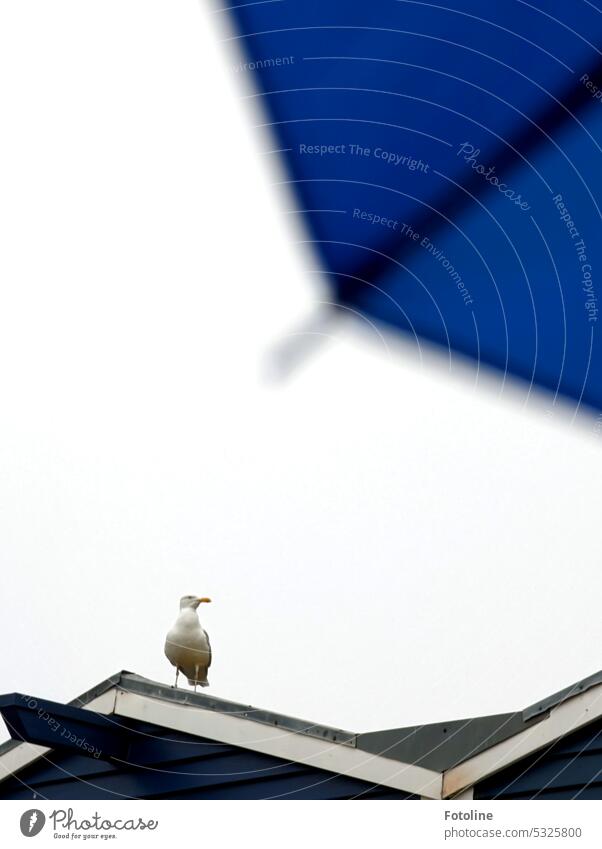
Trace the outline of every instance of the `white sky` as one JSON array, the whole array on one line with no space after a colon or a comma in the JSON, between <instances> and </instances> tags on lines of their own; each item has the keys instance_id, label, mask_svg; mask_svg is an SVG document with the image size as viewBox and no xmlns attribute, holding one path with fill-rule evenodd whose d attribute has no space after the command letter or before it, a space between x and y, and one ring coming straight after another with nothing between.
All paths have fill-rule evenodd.
<instances>
[{"instance_id":1,"label":"white sky","mask_svg":"<svg viewBox=\"0 0 602 849\"><path fill-rule=\"evenodd\" d=\"M602 667L601 560L598 533L602 446L591 421L569 423L509 395L501 401L483 375L475 392L473 371L450 377L438 360L421 365L404 344L383 345L368 333L344 330L288 382L277 386L264 379L271 347L304 320L321 294L313 258L296 244L292 199L269 185L279 178L263 154L272 141L250 129L259 119L246 102L217 15L193 0L54 0L7 0L0 7L1 220L0 285L0 582L0 689L66 701L122 667L171 684L173 670L163 655L163 639L184 593L210 594L215 603L201 610L215 649L211 693L354 730L367 730L518 709Z\"/></svg>"}]
</instances>

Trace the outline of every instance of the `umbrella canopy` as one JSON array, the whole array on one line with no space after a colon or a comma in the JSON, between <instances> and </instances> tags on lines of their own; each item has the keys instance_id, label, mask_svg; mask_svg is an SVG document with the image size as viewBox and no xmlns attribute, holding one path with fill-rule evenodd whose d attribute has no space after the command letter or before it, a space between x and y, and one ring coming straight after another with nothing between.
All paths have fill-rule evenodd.
<instances>
[{"instance_id":1,"label":"umbrella canopy","mask_svg":"<svg viewBox=\"0 0 602 849\"><path fill-rule=\"evenodd\" d=\"M568 4L562 0L502 0L491 5L474 0L445 0L437 4L411 0L318 0L274 0L237 5L228 10L236 25L231 39L242 46L239 72L255 76L256 93L275 136L274 155L285 157L289 177L336 303L407 334L419 345L423 339L445 347L451 359L467 356L582 404L602 409L602 353L598 330L601 251L602 167L602 13L586 0Z\"/></svg>"}]
</instances>

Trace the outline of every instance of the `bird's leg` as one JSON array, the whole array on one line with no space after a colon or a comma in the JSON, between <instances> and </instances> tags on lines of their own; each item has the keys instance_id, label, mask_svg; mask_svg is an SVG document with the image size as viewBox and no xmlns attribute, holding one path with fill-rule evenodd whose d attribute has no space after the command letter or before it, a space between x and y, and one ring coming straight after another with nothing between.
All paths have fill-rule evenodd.
<instances>
[{"instance_id":1,"label":"bird's leg","mask_svg":"<svg viewBox=\"0 0 602 849\"><path fill-rule=\"evenodd\" d=\"M177 688L177 684L179 673L179 669L180 668L176 667L176 674L174 688Z\"/></svg>"},{"instance_id":2,"label":"bird's leg","mask_svg":"<svg viewBox=\"0 0 602 849\"><path fill-rule=\"evenodd\" d=\"M195 694L197 690L198 678L198 674L199 668L197 664L195 667L195 675L194 690Z\"/></svg>"}]
</instances>

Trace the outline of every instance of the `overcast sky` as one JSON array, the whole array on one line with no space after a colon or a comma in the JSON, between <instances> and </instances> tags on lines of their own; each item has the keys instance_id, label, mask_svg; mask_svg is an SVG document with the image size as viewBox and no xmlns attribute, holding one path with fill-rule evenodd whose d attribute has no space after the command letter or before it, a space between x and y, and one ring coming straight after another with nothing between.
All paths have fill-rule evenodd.
<instances>
[{"instance_id":1,"label":"overcast sky","mask_svg":"<svg viewBox=\"0 0 602 849\"><path fill-rule=\"evenodd\" d=\"M303 323L323 294L315 261L300 243L292 198L271 185L281 179L269 157L270 137L250 128L261 119L241 97L250 90L224 43L220 15L193 0L108 0L102 4L68 0L9 0L0 6L0 110L3 115L0 280L0 498L1 616L0 689L66 701L122 668L171 684L173 670L163 655L163 642L183 594L199 593L215 599L201 610L214 647L210 693L353 730L369 730L518 709L602 667L601 566L599 516L602 444L592 420L546 414L545 403L508 389L500 400L497 383L471 369L450 377L437 355L418 361L414 351L367 328L335 328L332 340L285 384L266 381L272 347Z\"/></svg>"}]
</instances>

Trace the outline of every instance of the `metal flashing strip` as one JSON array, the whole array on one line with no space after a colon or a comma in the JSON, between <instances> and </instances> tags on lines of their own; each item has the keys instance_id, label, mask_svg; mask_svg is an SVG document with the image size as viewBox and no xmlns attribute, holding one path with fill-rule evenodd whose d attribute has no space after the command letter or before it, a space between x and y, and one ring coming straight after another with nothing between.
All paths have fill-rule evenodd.
<instances>
[{"instance_id":1,"label":"metal flashing strip","mask_svg":"<svg viewBox=\"0 0 602 849\"><path fill-rule=\"evenodd\" d=\"M357 734L343 730L314 723L297 718L207 695L173 687L146 679L130 673L123 673L119 683L120 690L195 708L231 715L264 725L285 729L300 734L343 745L355 747Z\"/></svg>"},{"instance_id":2,"label":"metal flashing strip","mask_svg":"<svg viewBox=\"0 0 602 849\"><path fill-rule=\"evenodd\" d=\"M602 671L600 671L579 681L572 685L561 690L556 693L541 700L526 708L523 712L523 716L526 721L541 714L548 713L552 709L562 703L602 683Z\"/></svg>"},{"instance_id":3,"label":"metal flashing strip","mask_svg":"<svg viewBox=\"0 0 602 849\"><path fill-rule=\"evenodd\" d=\"M78 707L84 707L108 691L113 690L123 678L123 676L132 674L126 671L120 671L101 682L67 703L69 706Z\"/></svg>"}]
</instances>

